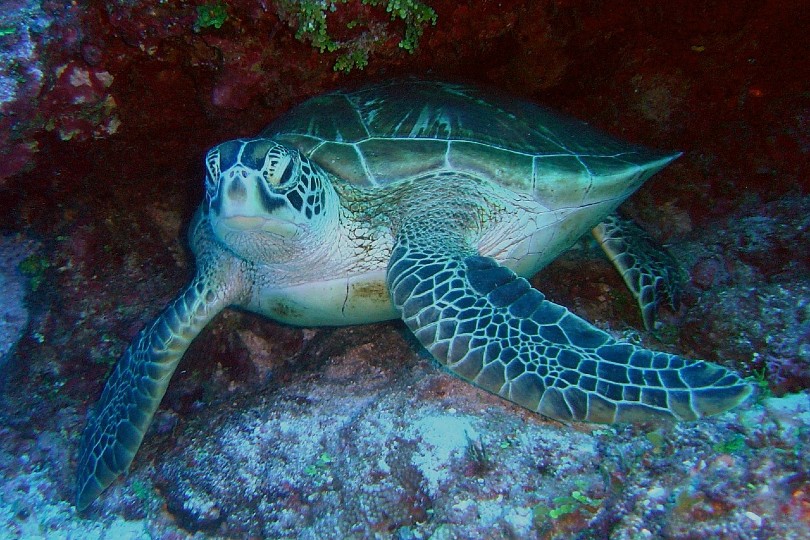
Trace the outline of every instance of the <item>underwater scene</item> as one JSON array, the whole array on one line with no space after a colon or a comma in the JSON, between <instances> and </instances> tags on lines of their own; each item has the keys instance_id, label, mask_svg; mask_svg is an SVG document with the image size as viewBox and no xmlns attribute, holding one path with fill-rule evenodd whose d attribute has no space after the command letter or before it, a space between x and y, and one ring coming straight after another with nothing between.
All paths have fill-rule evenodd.
<instances>
[{"instance_id":1,"label":"underwater scene","mask_svg":"<svg viewBox=\"0 0 810 540\"><path fill-rule=\"evenodd\" d=\"M0 539L612 539L810 539L810 35L810 11L799 1L738 2L349 0L0 0Z\"/></svg>"}]
</instances>

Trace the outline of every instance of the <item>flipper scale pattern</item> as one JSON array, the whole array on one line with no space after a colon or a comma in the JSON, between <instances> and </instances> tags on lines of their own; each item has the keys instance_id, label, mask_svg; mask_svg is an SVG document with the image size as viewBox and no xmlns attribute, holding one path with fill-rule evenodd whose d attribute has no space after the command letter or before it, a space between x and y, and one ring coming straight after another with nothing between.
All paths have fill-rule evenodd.
<instances>
[{"instance_id":1,"label":"flipper scale pattern","mask_svg":"<svg viewBox=\"0 0 810 540\"><path fill-rule=\"evenodd\" d=\"M162 399L179 361L196 335L225 306L225 297L219 297L210 290L208 277L199 276L176 297L152 323L141 331L121 357L105 386L100 399L90 416L83 435L77 471L76 506L80 511L85 508L119 475L127 470Z\"/></svg>"},{"instance_id":2,"label":"flipper scale pattern","mask_svg":"<svg viewBox=\"0 0 810 540\"><path fill-rule=\"evenodd\" d=\"M733 407L750 393L750 386L736 374L720 366L619 342L563 307L549 301L522 278L490 258L480 256L464 244L462 236L438 231L423 232L405 227L400 235L389 266L388 283L395 303L407 325L436 358L454 372L477 385L529 409L558 420L607 423L666 418L692 420Z\"/></svg>"},{"instance_id":3,"label":"flipper scale pattern","mask_svg":"<svg viewBox=\"0 0 810 540\"><path fill-rule=\"evenodd\" d=\"M683 278L681 270L674 258L665 250L654 243L648 234L631 220L625 219L614 213L608 216L591 231L611 262L621 275L625 283L638 303L646 330L655 329L655 314L661 302L668 299L672 308L676 310L680 308L680 291Z\"/></svg>"}]
</instances>

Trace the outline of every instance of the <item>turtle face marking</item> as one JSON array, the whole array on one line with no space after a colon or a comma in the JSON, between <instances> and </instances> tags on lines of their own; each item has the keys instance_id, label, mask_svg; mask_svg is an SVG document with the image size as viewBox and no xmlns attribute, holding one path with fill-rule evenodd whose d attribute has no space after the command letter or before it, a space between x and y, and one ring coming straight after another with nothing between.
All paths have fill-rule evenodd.
<instances>
[{"instance_id":1,"label":"turtle face marking","mask_svg":"<svg viewBox=\"0 0 810 540\"><path fill-rule=\"evenodd\" d=\"M206 157L206 205L215 228L219 226L237 230L261 230L283 236L288 236L303 227L317 226L319 220L325 213L327 205L326 174L296 150L279 144L270 139L258 138L254 139L239 139L223 143L211 149Z\"/></svg>"},{"instance_id":2,"label":"turtle face marking","mask_svg":"<svg viewBox=\"0 0 810 540\"><path fill-rule=\"evenodd\" d=\"M267 256L267 251L274 249L272 245L291 241L300 243L313 233L326 228L329 217L327 210L331 186L325 172L295 150L266 138L230 140L213 148L206 155L206 198L204 204L215 233L220 240L238 253L251 259Z\"/></svg>"}]
</instances>

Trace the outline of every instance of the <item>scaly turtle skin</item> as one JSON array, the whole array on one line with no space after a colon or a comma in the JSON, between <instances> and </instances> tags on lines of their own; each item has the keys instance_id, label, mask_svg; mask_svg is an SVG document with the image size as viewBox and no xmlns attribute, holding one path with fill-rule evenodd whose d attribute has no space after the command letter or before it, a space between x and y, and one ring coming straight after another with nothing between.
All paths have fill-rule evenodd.
<instances>
[{"instance_id":1,"label":"scaly turtle skin","mask_svg":"<svg viewBox=\"0 0 810 540\"><path fill-rule=\"evenodd\" d=\"M85 429L78 466L76 506L83 510L130 465L178 363L193 338L223 307L238 306L286 323L309 326L355 324L400 317L438 361L462 378L531 410L560 421L621 422L666 418L692 420L731 408L747 397L751 388L736 374L719 366L619 342L531 288L526 280L591 228L643 307L645 324L651 326L658 293L666 292L677 272L670 258L653 248L638 228L609 215L652 174L677 157L621 142L537 106L461 85L406 81L314 97L278 120L257 138L224 142L207 153L206 196L191 225L190 242L197 261L197 276L157 318L138 335L117 364Z\"/></svg>"}]
</instances>

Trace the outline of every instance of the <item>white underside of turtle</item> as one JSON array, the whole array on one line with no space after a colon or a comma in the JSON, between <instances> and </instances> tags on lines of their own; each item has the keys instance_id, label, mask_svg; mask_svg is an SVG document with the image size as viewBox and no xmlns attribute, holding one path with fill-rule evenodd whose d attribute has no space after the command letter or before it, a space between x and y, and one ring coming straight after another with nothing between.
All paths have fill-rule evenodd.
<instances>
[{"instance_id":1,"label":"white underside of turtle","mask_svg":"<svg viewBox=\"0 0 810 540\"><path fill-rule=\"evenodd\" d=\"M357 324L401 318L435 359L462 378L533 411L561 421L628 422L661 418L691 420L724 411L745 399L752 389L736 373L717 365L621 343L559 305L548 301L525 281L591 230L637 299L648 328L662 297L678 303L678 265L637 227L612 212L646 180L677 157L613 139L584 124L523 101L463 85L411 80L393 82L312 98L269 126L259 137L224 142L207 153L206 197L191 225L190 241L197 263L196 277L130 345L111 375L84 432L77 474L77 507L82 510L129 467L176 368L191 341L224 307L237 306L288 324L307 326Z\"/></svg>"}]
</instances>

